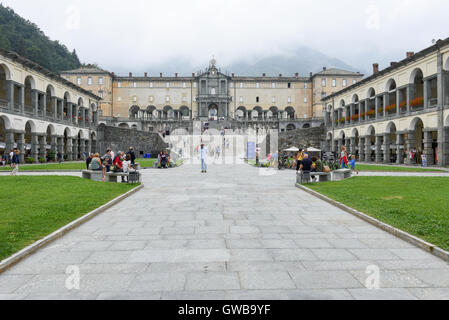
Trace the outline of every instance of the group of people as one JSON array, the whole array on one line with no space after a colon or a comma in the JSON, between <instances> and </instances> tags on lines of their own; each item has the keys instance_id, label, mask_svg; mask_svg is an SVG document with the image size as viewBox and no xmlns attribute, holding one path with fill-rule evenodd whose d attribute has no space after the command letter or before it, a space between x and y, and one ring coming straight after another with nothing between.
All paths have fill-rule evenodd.
<instances>
[{"instance_id":1,"label":"group of people","mask_svg":"<svg viewBox=\"0 0 449 320\"><path fill-rule=\"evenodd\" d=\"M20 150L16 148L12 150L10 150L9 155L5 150L1 155L1 165L4 166L9 165L12 169L11 175L17 175L19 169L20 161Z\"/></svg>"},{"instance_id":2,"label":"group of people","mask_svg":"<svg viewBox=\"0 0 449 320\"><path fill-rule=\"evenodd\" d=\"M342 146L341 148L340 159L340 163L341 169L346 169L350 168L352 171L357 173L358 175L359 173L359 172L356 168L356 156L354 155L349 155L345 146Z\"/></svg>"},{"instance_id":3,"label":"group of people","mask_svg":"<svg viewBox=\"0 0 449 320\"><path fill-rule=\"evenodd\" d=\"M131 173L136 171L135 166L135 162L136 158L135 153L133 148L131 147L127 153L121 151L116 154L109 148L106 153L102 158L98 153L92 154L87 158L86 163L88 170L97 171L102 171L103 181L106 181L106 173L111 172L116 172ZM124 177L122 177L122 181L124 181Z\"/></svg>"},{"instance_id":4,"label":"group of people","mask_svg":"<svg viewBox=\"0 0 449 320\"><path fill-rule=\"evenodd\" d=\"M296 171L299 172L299 171L304 172L317 172L315 173L325 172L326 170L322 162L319 158L315 156L311 157L307 151L302 151L295 156L296 160ZM316 182L316 176L312 176L313 183L314 182Z\"/></svg>"},{"instance_id":5,"label":"group of people","mask_svg":"<svg viewBox=\"0 0 449 320\"><path fill-rule=\"evenodd\" d=\"M171 163L170 154L169 156L168 152L160 152L158 156L158 168L162 169L166 169L170 167Z\"/></svg>"}]
</instances>

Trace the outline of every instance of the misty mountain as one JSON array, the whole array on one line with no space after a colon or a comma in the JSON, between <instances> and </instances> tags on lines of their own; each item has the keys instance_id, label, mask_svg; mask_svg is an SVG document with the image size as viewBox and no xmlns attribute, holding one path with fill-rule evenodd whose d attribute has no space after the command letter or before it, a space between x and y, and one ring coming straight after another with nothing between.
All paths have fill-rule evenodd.
<instances>
[{"instance_id":1,"label":"misty mountain","mask_svg":"<svg viewBox=\"0 0 449 320\"><path fill-rule=\"evenodd\" d=\"M217 57L219 67L223 73L233 73L237 76L261 76L264 72L268 76L277 76L281 74L284 76L294 76L297 72L302 76L309 76L309 72L318 73L325 67L329 68L333 67L345 70L364 73L364 70L359 70L339 59L329 56L311 48L305 47L300 47L293 51L283 54L278 54L266 57L253 57L249 59L246 57L224 65L220 63L220 57ZM150 65L139 70L133 70L123 69L127 66L117 68L113 70L116 74L125 75L130 71L134 71L137 75L144 72L148 72L150 76L158 76L161 71L166 76L171 76L177 73L181 76L191 76L192 72L197 72L205 69L208 65L209 61L205 61L200 65L194 65L189 60L184 57L177 57L169 60L169 62L156 65Z\"/></svg>"}]
</instances>

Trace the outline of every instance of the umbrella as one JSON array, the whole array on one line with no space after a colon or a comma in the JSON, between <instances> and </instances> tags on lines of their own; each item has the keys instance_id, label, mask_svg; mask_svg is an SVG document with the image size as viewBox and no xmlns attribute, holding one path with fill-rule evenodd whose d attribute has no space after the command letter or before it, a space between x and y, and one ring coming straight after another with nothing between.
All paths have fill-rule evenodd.
<instances>
[{"instance_id":1,"label":"umbrella","mask_svg":"<svg viewBox=\"0 0 449 320\"><path fill-rule=\"evenodd\" d=\"M321 152L321 150L311 147L306 150L309 152Z\"/></svg>"},{"instance_id":2,"label":"umbrella","mask_svg":"<svg viewBox=\"0 0 449 320\"><path fill-rule=\"evenodd\" d=\"M299 152L299 149L295 147L291 147L291 148L283 150L283 151L288 152Z\"/></svg>"}]
</instances>

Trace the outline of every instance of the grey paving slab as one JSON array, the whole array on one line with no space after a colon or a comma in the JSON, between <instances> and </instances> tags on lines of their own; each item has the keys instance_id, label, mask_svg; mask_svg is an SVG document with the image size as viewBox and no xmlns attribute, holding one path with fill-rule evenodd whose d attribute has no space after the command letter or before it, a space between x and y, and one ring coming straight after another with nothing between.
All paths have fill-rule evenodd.
<instances>
[{"instance_id":1,"label":"grey paving slab","mask_svg":"<svg viewBox=\"0 0 449 320\"><path fill-rule=\"evenodd\" d=\"M175 170L155 171L143 171L143 183L162 187L144 189L24 260L0 276L0 299L95 299L106 300L123 299L146 300L172 299L217 300L230 299L269 300L273 299L298 300L331 299L449 299L449 264L444 261L294 187L294 171L277 172L273 175L260 175L258 170L247 165L225 166L211 165L207 175L199 175L196 167L186 165ZM379 267L380 290L366 290L367 270L373 266ZM80 290L67 290L68 267L80 267Z\"/></svg>"}]
</instances>

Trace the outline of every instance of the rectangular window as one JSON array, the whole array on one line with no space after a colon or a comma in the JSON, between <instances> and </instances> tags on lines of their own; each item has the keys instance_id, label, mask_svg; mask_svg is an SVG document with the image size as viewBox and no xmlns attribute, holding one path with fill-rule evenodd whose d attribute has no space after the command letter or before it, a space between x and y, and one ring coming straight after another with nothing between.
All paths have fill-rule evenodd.
<instances>
[{"instance_id":1,"label":"rectangular window","mask_svg":"<svg viewBox=\"0 0 449 320\"><path fill-rule=\"evenodd\" d=\"M336 87L336 79L332 79L332 87Z\"/></svg>"},{"instance_id":2,"label":"rectangular window","mask_svg":"<svg viewBox=\"0 0 449 320\"><path fill-rule=\"evenodd\" d=\"M210 93L212 95L216 95L216 88L211 88Z\"/></svg>"},{"instance_id":3,"label":"rectangular window","mask_svg":"<svg viewBox=\"0 0 449 320\"><path fill-rule=\"evenodd\" d=\"M275 103L276 102L276 98L274 96L272 99L272 103Z\"/></svg>"},{"instance_id":4,"label":"rectangular window","mask_svg":"<svg viewBox=\"0 0 449 320\"><path fill-rule=\"evenodd\" d=\"M194 82L194 88L197 88L197 84L198 83Z\"/></svg>"},{"instance_id":5,"label":"rectangular window","mask_svg":"<svg viewBox=\"0 0 449 320\"><path fill-rule=\"evenodd\" d=\"M90 77L88 77L88 85L92 85L92 78Z\"/></svg>"},{"instance_id":6,"label":"rectangular window","mask_svg":"<svg viewBox=\"0 0 449 320\"><path fill-rule=\"evenodd\" d=\"M135 81L133 84L134 89L135 88L137 87L137 83Z\"/></svg>"},{"instance_id":7,"label":"rectangular window","mask_svg":"<svg viewBox=\"0 0 449 320\"><path fill-rule=\"evenodd\" d=\"M121 88L121 82L118 82L117 86L119 87L117 88Z\"/></svg>"},{"instance_id":8,"label":"rectangular window","mask_svg":"<svg viewBox=\"0 0 449 320\"><path fill-rule=\"evenodd\" d=\"M290 90L291 86L291 83L288 83L288 87Z\"/></svg>"},{"instance_id":9,"label":"rectangular window","mask_svg":"<svg viewBox=\"0 0 449 320\"><path fill-rule=\"evenodd\" d=\"M99 77L99 85L103 85L103 77Z\"/></svg>"},{"instance_id":10,"label":"rectangular window","mask_svg":"<svg viewBox=\"0 0 449 320\"><path fill-rule=\"evenodd\" d=\"M326 87L326 79L324 78L323 77L321 81L322 87Z\"/></svg>"},{"instance_id":11,"label":"rectangular window","mask_svg":"<svg viewBox=\"0 0 449 320\"><path fill-rule=\"evenodd\" d=\"M185 96L184 95L182 99L184 103L185 102L187 101L187 97Z\"/></svg>"},{"instance_id":12,"label":"rectangular window","mask_svg":"<svg viewBox=\"0 0 449 320\"><path fill-rule=\"evenodd\" d=\"M166 88L170 88L170 82L167 82L166 84Z\"/></svg>"},{"instance_id":13,"label":"rectangular window","mask_svg":"<svg viewBox=\"0 0 449 320\"><path fill-rule=\"evenodd\" d=\"M304 83L304 89L308 89L308 84L306 83Z\"/></svg>"},{"instance_id":14,"label":"rectangular window","mask_svg":"<svg viewBox=\"0 0 449 320\"><path fill-rule=\"evenodd\" d=\"M150 88L153 88L153 82L150 82Z\"/></svg>"},{"instance_id":15,"label":"rectangular window","mask_svg":"<svg viewBox=\"0 0 449 320\"><path fill-rule=\"evenodd\" d=\"M323 92L322 91L321 96L322 99L326 97L326 92Z\"/></svg>"},{"instance_id":16,"label":"rectangular window","mask_svg":"<svg viewBox=\"0 0 449 320\"><path fill-rule=\"evenodd\" d=\"M256 97L256 103L259 103L260 102L260 98L258 97Z\"/></svg>"},{"instance_id":17,"label":"rectangular window","mask_svg":"<svg viewBox=\"0 0 449 320\"><path fill-rule=\"evenodd\" d=\"M232 82L230 82L230 88L233 88L234 87L234 83Z\"/></svg>"},{"instance_id":18,"label":"rectangular window","mask_svg":"<svg viewBox=\"0 0 449 320\"><path fill-rule=\"evenodd\" d=\"M168 96L166 96L166 102L170 102L170 97Z\"/></svg>"},{"instance_id":19,"label":"rectangular window","mask_svg":"<svg viewBox=\"0 0 449 320\"><path fill-rule=\"evenodd\" d=\"M342 81L342 86L345 87L347 86L347 81L348 80L344 79Z\"/></svg>"},{"instance_id":20,"label":"rectangular window","mask_svg":"<svg viewBox=\"0 0 449 320\"><path fill-rule=\"evenodd\" d=\"M77 84L80 85L82 84L81 78L79 76L77 79Z\"/></svg>"},{"instance_id":21,"label":"rectangular window","mask_svg":"<svg viewBox=\"0 0 449 320\"><path fill-rule=\"evenodd\" d=\"M358 81L354 79L353 82L353 84L356 84L357 82Z\"/></svg>"},{"instance_id":22,"label":"rectangular window","mask_svg":"<svg viewBox=\"0 0 449 320\"><path fill-rule=\"evenodd\" d=\"M292 102L292 98L290 97L288 97L288 103L291 103Z\"/></svg>"},{"instance_id":23,"label":"rectangular window","mask_svg":"<svg viewBox=\"0 0 449 320\"><path fill-rule=\"evenodd\" d=\"M242 83L240 83L240 88L243 88L244 86L244 84Z\"/></svg>"},{"instance_id":24,"label":"rectangular window","mask_svg":"<svg viewBox=\"0 0 449 320\"><path fill-rule=\"evenodd\" d=\"M275 89L276 87L276 83L272 83L272 88Z\"/></svg>"},{"instance_id":25,"label":"rectangular window","mask_svg":"<svg viewBox=\"0 0 449 320\"><path fill-rule=\"evenodd\" d=\"M134 103L135 102L137 102L137 97L135 95L133 98Z\"/></svg>"},{"instance_id":26,"label":"rectangular window","mask_svg":"<svg viewBox=\"0 0 449 320\"><path fill-rule=\"evenodd\" d=\"M304 103L308 103L308 98L306 96L304 99Z\"/></svg>"},{"instance_id":27,"label":"rectangular window","mask_svg":"<svg viewBox=\"0 0 449 320\"><path fill-rule=\"evenodd\" d=\"M119 95L117 98L118 103L119 102L121 101L121 97Z\"/></svg>"},{"instance_id":28,"label":"rectangular window","mask_svg":"<svg viewBox=\"0 0 449 320\"><path fill-rule=\"evenodd\" d=\"M241 96L239 101L242 103L244 102L244 98L242 97Z\"/></svg>"},{"instance_id":29,"label":"rectangular window","mask_svg":"<svg viewBox=\"0 0 449 320\"><path fill-rule=\"evenodd\" d=\"M259 89L260 87L260 83L256 83L256 88Z\"/></svg>"},{"instance_id":30,"label":"rectangular window","mask_svg":"<svg viewBox=\"0 0 449 320\"><path fill-rule=\"evenodd\" d=\"M186 82L183 82L183 88L186 88Z\"/></svg>"},{"instance_id":31,"label":"rectangular window","mask_svg":"<svg viewBox=\"0 0 449 320\"><path fill-rule=\"evenodd\" d=\"M103 92L100 91L99 93L99 97L102 98L103 98Z\"/></svg>"}]
</instances>

